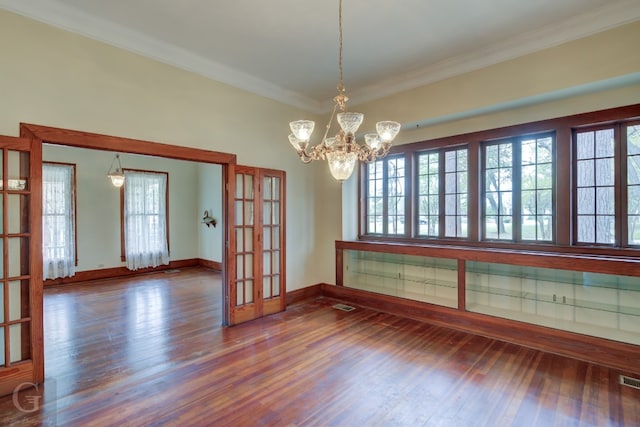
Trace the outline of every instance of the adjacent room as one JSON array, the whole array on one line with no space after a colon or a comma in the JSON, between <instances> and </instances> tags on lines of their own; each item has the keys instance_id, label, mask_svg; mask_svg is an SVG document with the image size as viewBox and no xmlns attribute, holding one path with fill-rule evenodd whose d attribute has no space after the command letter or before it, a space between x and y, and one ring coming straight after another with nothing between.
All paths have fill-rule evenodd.
<instances>
[{"instance_id":1,"label":"adjacent room","mask_svg":"<svg viewBox=\"0 0 640 427\"><path fill-rule=\"evenodd\" d=\"M366 2L362 0L253 2L45 0L0 0L0 252L0 425L186 425L459 426L640 425L640 117L640 0Z\"/></svg>"}]
</instances>

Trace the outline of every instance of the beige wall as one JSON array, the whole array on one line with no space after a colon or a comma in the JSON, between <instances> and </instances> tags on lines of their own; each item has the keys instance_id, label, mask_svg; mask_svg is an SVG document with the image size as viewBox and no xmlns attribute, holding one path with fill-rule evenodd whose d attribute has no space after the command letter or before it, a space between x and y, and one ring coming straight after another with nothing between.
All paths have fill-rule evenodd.
<instances>
[{"instance_id":1,"label":"beige wall","mask_svg":"<svg viewBox=\"0 0 640 427\"><path fill-rule=\"evenodd\" d=\"M198 236L199 258L211 261L222 262L222 252L223 248L222 244L224 228L224 224L222 216L222 190L223 186L222 177L222 168L220 165L208 164L198 164L197 172L198 174L198 218L202 218L206 209L210 216L217 220L217 225L214 227L200 223L198 226Z\"/></svg>"},{"instance_id":2,"label":"beige wall","mask_svg":"<svg viewBox=\"0 0 640 427\"><path fill-rule=\"evenodd\" d=\"M340 206L330 213L335 217L316 222L317 208L325 206L324 194L335 204L340 205L340 186L325 175L318 175L318 166L301 164L287 141L289 120L313 116L296 109L158 62L4 11L0 12L0 134L18 136L20 121L213 150L237 154L239 164L280 169L287 172L287 286L289 290L333 280L333 242L340 234ZM319 188L323 196L316 197Z\"/></svg>"}]
</instances>

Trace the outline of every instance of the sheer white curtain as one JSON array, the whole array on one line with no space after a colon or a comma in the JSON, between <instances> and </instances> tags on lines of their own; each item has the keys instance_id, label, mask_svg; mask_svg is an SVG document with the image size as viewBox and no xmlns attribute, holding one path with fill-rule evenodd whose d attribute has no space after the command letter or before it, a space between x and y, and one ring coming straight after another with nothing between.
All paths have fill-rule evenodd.
<instances>
[{"instance_id":1,"label":"sheer white curtain","mask_svg":"<svg viewBox=\"0 0 640 427\"><path fill-rule=\"evenodd\" d=\"M124 208L125 242L125 253L127 269L136 270L140 268L153 267L169 263L169 257L167 237L166 201L167 175L163 173L125 171Z\"/></svg>"},{"instance_id":2,"label":"sheer white curtain","mask_svg":"<svg viewBox=\"0 0 640 427\"><path fill-rule=\"evenodd\" d=\"M52 279L71 276L75 275L75 247L74 170L74 165L51 164L43 163L42 189L43 193L43 279Z\"/></svg>"}]
</instances>

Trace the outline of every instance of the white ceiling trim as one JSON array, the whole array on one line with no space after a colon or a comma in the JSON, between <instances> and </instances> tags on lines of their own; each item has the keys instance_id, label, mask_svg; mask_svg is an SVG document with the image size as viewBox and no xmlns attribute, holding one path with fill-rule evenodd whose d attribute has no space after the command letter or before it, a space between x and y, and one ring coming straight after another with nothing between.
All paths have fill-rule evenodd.
<instances>
[{"instance_id":1,"label":"white ceiling trim","mask_svg":"<svg viewBox=\"0 0 640 427\"><path fill-rule=\"evenodd\" d=\"M396 76L350 92L349 96L352 104L360 104L432 83L522 56L528 54L605 31L640 19L640 2L636 0L629 0L625 2L610 4L585 14L576 16L559 24L549 25L477 51L471 53L450 58L414 72Z\"/></svg>"},{"instance_id":2,"label":"white ceiling trim","mask_svg":"<svg viewBox=\"0 0 640 427\"><path fill-rule=\"evenodd\" d=\"M327 112L331 107L331 100L321 102L206 58L171 44L162 42L117 24L82 12L53 0L0 0L0 7L19 14L153 59L262 96L299 108L317 113ZM423 69L401 75L350 92L351 103L363 103L485 67L530 53L584 37L640 19L640 1L628 0L621 3L613 3L585 14L576 16L559 24L550 25L478 51L444 60Z\"/></svg>"}]
</instances>

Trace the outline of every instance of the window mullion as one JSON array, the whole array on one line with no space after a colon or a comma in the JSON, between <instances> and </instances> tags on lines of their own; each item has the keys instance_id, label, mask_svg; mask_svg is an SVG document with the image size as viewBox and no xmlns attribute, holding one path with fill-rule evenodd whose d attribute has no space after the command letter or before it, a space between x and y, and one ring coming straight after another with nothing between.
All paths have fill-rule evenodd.
<instances>
[{"instance_id":1,"label":"window mullion","mask_svg":"<svg viewBox=\"0 0 640 427\"><path fill-rule=\"evenodd\" d=\"M438 183L439 215L438 225L439 227L438 234L439 238L445 238L445 223L446 219L445 214L445 205L446 201L445 194L445 183L446 179L445 162L445 150L441 149L442 150L438 150Z\"/></svg>"},{"instance_id":2,"label":"window mullion","mask_svg":"<svg viewBox=\"0 0 640 427\"><path fill-rule=\"evenodd\" d=\"M388 224L389 220L388 211L388 189L389 185L388 178L388 158L382 162L383 167L383 171L382 190L383 197L382 218L383 234L386 235L388 234Z\"/></svg>"},{"instance_id":3,"label":"window mullion","mask_svg":"<svg viewBox=\"0 0 640 427\"><path fill-rule=\"evenodd\" d=\"M614 155L616 160L614 163L615 209L614 207L615 229L615 245L619 247L628 247L628 228L627 171L627 149L626 132L622 132L622 125L617 125L614 129Z\"/></svg>"}]
</instances>

